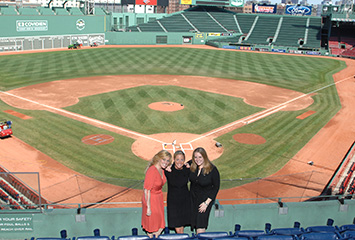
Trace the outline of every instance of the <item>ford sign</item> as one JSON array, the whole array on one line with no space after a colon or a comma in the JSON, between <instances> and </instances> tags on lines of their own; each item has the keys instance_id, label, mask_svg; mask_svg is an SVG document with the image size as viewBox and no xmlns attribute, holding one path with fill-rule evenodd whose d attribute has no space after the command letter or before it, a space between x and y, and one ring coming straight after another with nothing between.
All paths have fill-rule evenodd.
<instances>
[{"instance_id":1,"label":"ford sign","mask_svg":"<svg viewBox=\"0 0 355 240\"><path fill-rule=\"evenodd\" d=\"M285 12L286 14L297 15L311 15L312 11L312 7L310 6L303 6L291 5L287 5L286 8Z\"/></svg>"}]
</instances>

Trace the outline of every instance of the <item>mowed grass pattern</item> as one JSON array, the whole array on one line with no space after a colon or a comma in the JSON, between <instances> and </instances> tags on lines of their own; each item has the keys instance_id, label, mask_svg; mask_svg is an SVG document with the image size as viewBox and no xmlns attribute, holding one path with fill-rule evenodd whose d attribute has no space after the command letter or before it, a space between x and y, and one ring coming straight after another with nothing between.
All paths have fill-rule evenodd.
<instances>
[{"instance_id":1,"label":"mowed grass pattern","mask_svg":"<svg viewBox=\"0 0 355 240\"><path fill-rule=\"evenodd\" d=\"M200 91L174 86L142 86L133 88L81 98L78 104L65 108L66 110L106 122L135 131L140 133L149 134L169 132L184 132L201 134L262 110L262 109L245 104L242 99L228 96ZM184 109L174 112L163 112L150 109L148 105L155 102L161 102L166 101L179 103L184 105Z\"/></svg>"},{"instance_id":2,"label":"mowed grass pattern","mask_svg":"<svg viewBox=\"0 0 355 240\"><path fill-rule=\"evenodd\" d=\"M307 93L332 83L331 74L345 67L344 62L331 59L275 54L266 54L246 52L175 48L99 48L95 49L4 56L0 56L0 90L6 90L48 81L97 75L148 74L198 75L250 81L272 85ZM62 163L81 173L109 182L131 186L143 179L146 162L136 157L130 150L133 140L110 132L44 111L32 111L17 109L0 102L1 109L11 109L32 116L32 120L22 120L0 111L0 117L14 120L14 131L16 136ZM292 112L280 112L224 135L216 139L224 145L224 154L213 163L220 169L222 180L267 176L275 172L291 159L297 161L293 157L331 118L341 108L335 86L333 86L318 92L313 98L315 102L308 109ZM93 97L99 101L87 100L87 106L81 106L85 113L93 103L96 110L102 108L106 120L110 118L110 114L116 117L123 116L126 110L134 109L132 100L128 100L124 110L110 111L118 108L113 100L120 96L120 91ZM193 96L198 105L214 121L213 111L221 113L223 107L233 110L232 106L214 96L204 109L206 99L200 93ZM99 146L91 146L81 143L81 138L87 135L100 133L115 136L115 141L111 144ZM259 134L268 141L262 145L248 145L237 143L231 136L243 132ZM132 114L134 121L140 121L146 117L147 121L156 123L155 116L145 113L140 116L138 100L148 93L147 88L135 89L136 94L128 96L136 101L138 112ZM309 109L317 112L303 121L295 118ZM174 89L176 102L184 98L185 91ZM229 187L235 183L227 181L222 187ZM239 117L237 110L230 117ZM214 126L200 126L207 129ZM157 91L153 87L150 91ZM175 123L180 121L176 118Z\"/></svg>"}]
</instances>

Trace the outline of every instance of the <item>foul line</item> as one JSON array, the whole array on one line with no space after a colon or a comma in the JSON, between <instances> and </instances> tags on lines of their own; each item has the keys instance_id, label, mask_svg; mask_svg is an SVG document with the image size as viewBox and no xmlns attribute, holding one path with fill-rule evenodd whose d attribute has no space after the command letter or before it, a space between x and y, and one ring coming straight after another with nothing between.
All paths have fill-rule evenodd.
<instances>
[{"instance_id":1,"label":"foul line","mask_svg":"<svg viewBox=\"0 0 355 240\"><path fill-rule=\"evenodd\" d=\"M334 86L345 81L349 79L353 79L353 77L348 77L344 79L337 82L332 83L320 88L305 94L299 96L293 99L287 101L278 105L262 111L253 115L251 115L242 119L236 121L232 123L228 124L223 127L215 129L210 132L190 141L189 143L191 143L219 132L227 128L232 127L238 124L242 123L246 124L254 122L262 118L270 115L281 110L282 109L286 107L286 105L299 99L322 90L329 87ZM257 116L260 115L262 116Z\"/></svg>"},{"instance_id":2,"label":"foul line","mask_svg":"<svg viewBox=\"0 0 355 240\"><path fill-rule=\"evenodd\" d=\"M162 141L152 138L146 135L145 135L132 131L113 125L102 121L91 118L81 115L74 113L58 108L53 107L45 104L42 104L38 102L19 96L7 92L1 91L0 92L1 93L20 99L46 108L48 108L58 112L76 117L82 119L99 124L100 125L106 126L110 128L113 128L120 131L140 137L146 138L160 143L164 143Z\"/></svg>"}]
</instances>

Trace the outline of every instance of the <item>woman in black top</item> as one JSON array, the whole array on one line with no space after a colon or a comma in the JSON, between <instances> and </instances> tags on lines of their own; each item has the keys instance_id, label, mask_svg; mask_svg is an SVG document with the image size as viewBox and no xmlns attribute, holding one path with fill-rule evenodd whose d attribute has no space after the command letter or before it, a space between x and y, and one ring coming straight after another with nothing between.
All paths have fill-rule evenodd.
<instances>
[{"instance_id":1,"label":"woman in black top","mask_svg":"<svg viewBox=\"0 0 355 240\"><path fill-rule=\"evenodd\" d=\"M192 200L192 216L191 225L192 229L196 229L196 234L200 233L205 232L208 226L208 222L211 209L214 202L220 186L220 178L219 173L217 169L211 162L208 157L206 151L200 147L195 149L193 153L193 157L190 169L190 175L189 177L191 182L190 191L191 196Z\"/></svg>"},{"instance_id":2,"label":"woman in black top","mask_svg":"<svg viewBox=\"0 0 355 240\"><path fill-rule=\"evenodd\" d=\"M167 206L167 210L168 228L175 229L176 233L184 233L184 227L190 225L191 219L191 201L190 194L188 188L188 180L190 172L189 168L184 165L185 159L185 155L183 151L179 150L174 153L174 162L171 167L171 171L165 171L166 178L168 183Z\"/></svg>"}]
</instances>

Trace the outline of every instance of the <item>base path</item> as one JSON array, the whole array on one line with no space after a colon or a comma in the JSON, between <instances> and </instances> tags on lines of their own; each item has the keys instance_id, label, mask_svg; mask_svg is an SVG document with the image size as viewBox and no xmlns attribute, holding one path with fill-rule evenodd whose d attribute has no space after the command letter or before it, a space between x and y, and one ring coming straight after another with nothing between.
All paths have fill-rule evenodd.
<instances>
[{"instance_id":1,"label":"base path","mask_svg":"<svg viewBox=\"0 0 355 240\"><path fill-rule=\"evenodd\" d=\"M348 68L334 75L336 82L346 80L337 85L338 93L343 107L330 122L313 137L305 147L301 150L279 171L272 176L291 176L298 173L310 173L305 180L309 182L306 188L298 186L295 177L284 177L283 181L259 181L231 189L219 191L218 199L229 199L263 197L274 196L280 193L284 195L313 196L318 195L354 140L355 136L355 127L353 123L355 116L355 103L353 95L355 91L355 82L353 78L355 71L354 61L347 59L340 59L346 61ZM303 95L301 93L265 85L233 80L192 76L138 76L130 76L104 76L73 79L40 84L12 90L8 93L28 99L37 103L30 102L4 94L0 94L1 99L10 105L21 109L42 109L49 110L46 106L54 107L59 109L77 103L79 98L100 93L144 85L148 83L152 85L173 85L243 98L248 104L268 109ZM39 172L41 181L41 190L43 196L53 202L72 203L117 202L140 202L143 191L129 189L100 182L80 174L64 166L16 138L16 136L5 140L0 140L0 153L1 165L13 172ZM310 96L306 96L283 107L280 111L300 110L312 104L313 100ZM182 138L177 137L178 143L187 143L191 137L194 142L201 141L198 136L187 135ZM146 137L135 136L136 142L132 146L132 151L139 156L135 144L146 141ZM202 137L209 140L209 144L213 144L217 132L212 132ZM169 141L175 139L168 136L156 136L152 135L148 137ZM243 126L243 123L236 123L225 131L229 131L233 128ZM214 147L216 159L222 150ZM314 162L313 166L306 164L310 160ZM196 47L203 48L222 50L203 46ZM67 89L75 89L75 92L68 92ZM235 89L243 89L243 91L235 91ZM245 89L253 89L253 93ZM217 80L221 84L214 84Z\"/></svg>"}]
</instances>

